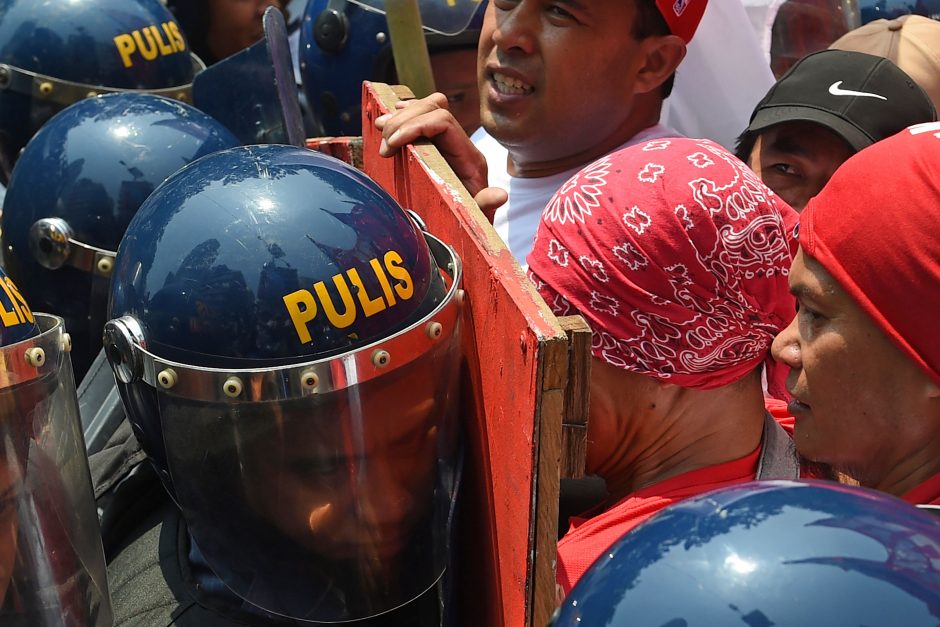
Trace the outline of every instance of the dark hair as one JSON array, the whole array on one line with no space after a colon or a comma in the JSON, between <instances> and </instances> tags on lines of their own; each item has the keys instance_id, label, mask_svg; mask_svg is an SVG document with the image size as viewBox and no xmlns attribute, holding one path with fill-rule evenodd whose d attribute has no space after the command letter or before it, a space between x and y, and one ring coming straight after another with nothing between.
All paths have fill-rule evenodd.
<instances>
[{"instance_id":1,"label":"dark hair","mask_svg":"<svg viewBox=\"0 0 940 627\"><path fill-rule=\"evenodd\" d=\"M169 0L166 5L178 22L189 44L190 50L208 65L218 61L209 51L207 41L209 26L209 7L208 0Z\"/></svg>"},{"instance_id":2,"label":"dark hair","mask_svg":"<svg viewBox=\"0 0 940 627\"><path fill-rule=\"evenodd\" d=\"M734 154L739 159L750 166L749 159L752 151L757 140L761 133L757 131L746 130L740 134L736 140Z\"/></svg>"},{"instance_id":3,"label":"dark hair","mask_svg":"<svg viewBox=\"0 0 940 627\"><path fill-rule=\"evenodd\" d=\"M632 34L637 41L654 36L665 36L671 34L671 30L656 5L654 0L633 0L637 11ZM660 86L660 93L663 98L668 98L672 91L675 80L675 72Z\"/></svg>"}]
</instances>

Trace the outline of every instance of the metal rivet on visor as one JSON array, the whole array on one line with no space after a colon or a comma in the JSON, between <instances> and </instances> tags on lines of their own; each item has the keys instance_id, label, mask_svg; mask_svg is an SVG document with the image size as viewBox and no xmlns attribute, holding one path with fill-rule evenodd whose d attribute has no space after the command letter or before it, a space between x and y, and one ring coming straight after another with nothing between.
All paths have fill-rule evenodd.
<instances>
[{"instance_id":1,"label":"metal rivet on visor","mask_svg":"<svg viewBox=\"0 0 940 627\"><path fill-rule=\"evenodd\" d=\"M60 347L62 351L66 353L70 353L72 348L72 341L69 333L63 333L60 340Z\"/></svg>"},{"instance_id":2,"label":"metal rivet on visor","mask_svg":"<svg viewBox=\"0 0 940 627\"><path fill-rule=\"evenodd\" d=\"M178 380L178 376L173 369L168 368L161 371L157 376L157 380L160 386L165 389L169 389L175 386Z\"/></svg>"},{"instance_id":3,"label":"metal rivet on visor","mask_svg":"<svg viewBox=\"0 0 940 627\"><path fill-rule=\"evenodd\" d=\"M443 332L443 327L440 323L436 322L429 322L426 328L426 333L428 338L432 340L436 340L440 338Z\"/></svg>"},{"instance_id":4,"label":"metal rivet on visor","mask_svg":"<svg viewBox=\"0 0 940 627\"><path fill-rule=\"evenodd\" d=\"M27 350L25 354L26 363L36 368L43 366L45 362L45 353L43 349L39 347L34 347Z\"/></svg>"},{"instance_id":5,"label":"metal rivet on visor","mask_svg":"<svg viewBox=\"0 0 940 627\"><path fill-rule=\"evenodd\" d=\"M113 260L107 257L101 257L97 262L96 266L99 273L104 276L107 276L111 274L113 267Z\"/></svg>"},{"instance_id":6,"label":"metal rivet on visor","mask_svg":"<svg viewBox=\"0 0 940 627\"><path fill-rule=\"evenodd\" d=\"M242 382L238 377L232 376L225 381L223 385L223 391L225 395L231 398L235 398L241 395L243 388Z\"/></svg>"},{"instance_id":7,"label":"metal rivet on visor","mask_svg":"<svg viewBox=\"0 0 940 627\"><path fill-rule=\"evenodd\" d=\"M319 379L318 375L314 372L310 371L306 371L301 374L301 382L304 389L309 390L313 390L317 387L319 383Z\"/></svg>"},{"instance_id":8,"label":"metal rivet on visor","mask_svg":"<svg viewBox=\"0 0 940 627\"><path fill-rule=\"evenodd\" d=\"M383 350L376 350L372 356L372 362L375 367L379 368L383 368L389 364L390 360L390 355L387 351Z\"/></svg>"},{"instance_id":9,"label":"metal rivet on visor","mask_svg":"<svg viewBox=\"0 0 940 627\"><path fill-rule=\"evenodd\" d=\"M52 93L54 88L53 84L47 81L41 83L38 88L40 93L44 95L48 95Z\"/></svg>"}]
</instances>

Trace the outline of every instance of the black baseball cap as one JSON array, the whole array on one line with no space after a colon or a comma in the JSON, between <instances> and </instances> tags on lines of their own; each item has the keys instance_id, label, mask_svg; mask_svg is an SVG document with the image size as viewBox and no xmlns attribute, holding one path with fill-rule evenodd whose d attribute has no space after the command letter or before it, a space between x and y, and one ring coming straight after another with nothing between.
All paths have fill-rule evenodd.
<instances>
[{"instance_id":1,"label":"black baseball cap","mask_svg":"<svg viewBox=\"0 0 940 627\"><path fill-rule=\"evenodd\" d=\"M752 114L748 131L757 132L785 122L804 121L818 124L831 130L843 138L857 151L894 134L913 124L936 121L937 113L928 95L905 73L888 59L863 53L829 49L810 54L800 60L774 84Z\"/></svg>"}]
</instances>

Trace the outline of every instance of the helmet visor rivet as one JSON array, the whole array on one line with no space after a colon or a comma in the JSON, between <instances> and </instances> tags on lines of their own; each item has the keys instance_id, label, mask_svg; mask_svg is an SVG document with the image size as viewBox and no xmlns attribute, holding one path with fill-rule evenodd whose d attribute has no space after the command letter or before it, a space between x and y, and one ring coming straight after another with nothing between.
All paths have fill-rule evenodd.
<instances>
[{"instance_id":1,"label":"helmet visor rivet","mask_svg":"<svg viewBox=\"0 0 940 627\"><path fill-rule=\"evenodd\" d=\"M243 390L243 386L242 382L238 377L232 376L225 381L223 385L223 391L225 395L231 398L236 398L240 396Z\"/></svg>"},{"instance_id":2,"label":"helmet visor rivet","mask_svg":"<svg viewBox=\"0 0 940 627\"><path fill-rule=\"evenodd\" d=\"M301 379L302 385L305 390L314 390L318 386L319 382L318 375L314 372L310 371L306 371L301 374Z\"/></svg>"},{"instance_id":3,"label":"helmet visor rivet","mask_svg":"<svg viewBox=\"0 0 940 627\"><path fill-rule=\"evenodd\" d=\"M383 368L387 366L390 362L390 355L387 351L383 350L376 350L372 356L372 362L375 367L379 368Z\"/></svg>"},{"instance_id":4,"label":"helmet visor rivet","mask_svg":"<svg viewBox=\"0 0 940 627\"><path fill-rule=\"evenodd\" d=\"M38 368L44 365L46 357L44 350L40 347L34 347L27 350L25 354L26 363L33 367Z\"/></svg>"},{"instance_id":5,"label":"helmet visor rivet","mask_svg":"<svg viewBox=\"0 0 940 627\"><path fill-rule=\"evenodd\" d=\"M442 336L443 332L443 327L440 323L431 321L427 326L426 331L427 337L432 340L437 340Z\"/></svg>"},{"instance_id":6,"label":"helmet visor rivet","mask_svg":"<svg viewBox=\"0 0 940 627\"><path fill-rule=\"evenodd\" d=\"M97 262L96 266L99 273L104 276L109 276L113 268L113 260L108 257L101 257Z\"/></svg>"},{"instance_id":7,"label":"helmet visor rivet","mask_svg":"<svg viewBox=\"0 0 940 627\"><path fill-rule=\"evenodd\" d=\"M160 372L157 377L158 383L165 389L169 389L175 386L178 380L176 372L172 369L167 368Z\"/></svg>"}]
</instances>

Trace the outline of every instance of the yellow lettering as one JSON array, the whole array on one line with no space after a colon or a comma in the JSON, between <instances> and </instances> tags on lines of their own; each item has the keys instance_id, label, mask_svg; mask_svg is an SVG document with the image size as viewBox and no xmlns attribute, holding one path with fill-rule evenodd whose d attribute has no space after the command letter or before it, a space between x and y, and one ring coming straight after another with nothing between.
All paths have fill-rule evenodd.
<instances>
[{"instance_id":1,"label":"yellow lettering","mask_svg":"<svg viewBox=\"0 0 940 627\"><path fill-rule=\"evenodd\" d=\"M21 313L21 318L25 317L30 323L34 322L34 317L24 298L18 289L9 277L5 277L5 281L8 287L15 305L18 307Z\"/></svg>"},{"instance_id":2,"label":"yellow lettering","mask_svg":"<svg viewBox=\"0 0 940 627\"><path fill-rule=\"evenodd\" d=\"M0 300L0 320L4 327L12 327L18 325L22 322L22 317L17 315L17 311L16 304L5 282L0 280L0 286L9 298L13 309L13 311L8 311Z\"/></svg>"},{"instance_id":3,"label":"yellow lettering","mask_svg":"<svg viewBox=\"0 0 940 627\"><path fill-rule=\"evenodd\" d=\"M389 306L394 306L397 302L384 269L378 259L375 258L370 261L370 263L383 291L384 295Z\"/></svg>"},{"instance_id":4,"label":"yellow lettering","mask_svg":"<svg viewBox=\"0 0 940 627\"><path fill-rule=\"evenodd\" d=\"M170 22L165 22L160 25L164 34L173 52L178 52L180 51L175 37L170 29Z\"/></svg>"},{"instance_id":5,"label":"yellow lettering","mask_svg":"<svg viewBox=\"0 0 940 627\"><path fill-rule=\"evenodd\" d=\"M402 265L403 261L399 253L395 251L388 251L384 257L384 263L386 268L391 276L399 281L394 288L399 297L403 300L408 300L413 296L414 290L414 284L412 278L406 268Z\"/></svg>"},{"instance_id":6,"label":"yellow lettering","mask_svg":"<svg viewBox=\"0 0 940 627\"><path fill-rule=\"evenodd\" d=\"M283 296L283 301L287 309L301 343L305 344L312 341L310 333L306 325L317 316L317 306L312 294L306 290L302 289Z\"/></svg>"},{"instance_id":7,"label":"yellow lettering","mask_svg":"<svg viewBox=\"0 0 940 627\"><path fill-rule=\"evenodd\" d=\"M136 46L132 37L128 34L122 34L114 37L114 42L122 59L125 68L130 68L134 65L131 59L131 55L136 51Z\"/></svg>"},{"instance_id":8,"label":"yellow lettering","mask_svg":"<svg viewBox=\"0 0 940 627\"><path fill-rule=\"evenodd\" d=\"M386 309L386 305L382 298L370 299L360 275L356 269L351 269L346 272L351 282L357 289L357 296L366 317L370 317Z\"/></svg>"},{"instance_id":9,"label":"yellow lettering","mask_svg":"<svg viewBox=\"0 0 940 627\"><path fill-rule=\"evenodd\" d=\"M11 280L6 276L3 281L0 281L0 286L6 294L12 306L13 313L16 314L17 320L14 324L24 323L25 319L21 309L17 302L14 292L18 292Z\"/></svg>"},{"instance_id":10,"label":"yellow lettering","mask_svg":"<svg viewBox=\"0 0 940 627\"><path fill-rule=\"evenodd\" d=\"M157 43L161 57L173 54L175 51L173 47L165 43L157 26L152 24L149 29L152 33L154 38Z\"/></svg>"},{"instance_id":11,"label":"yellow lettering","mask_svg":"<svg viewBox=\"0 0 940 627\"><path fill-rule=\"evenodd\" d=\"M351 293L343 275L337 273L332 278L343 304L344 310L342 314L338 313L324 282L320 281L313 286L325 314L332 325L337 328L345 328L353 324L356 318L357 314Z\"/></svg>"},{"instance_id":12,"label":"yellow lettering","mask_svg":"<svg viewBox=\"0 0 940 627\"><path fill-rule=\"evenodd\" d=\"M132 34L138 50L142 57L147 61L153 61L157 57L159 52L149 28L146 28L142 30L135 30ZM146 37L149 47L145 46L142 35Z\"/></svg>"},{"instance_id":13,"label":"yellow lettering","mask_svg":"<svg viewBox=\"0 0 940 627\"><path fill-rule=\"evenodd\" d=\"M173 40L175 40L176 49L181 52L186 50L186 42L176 22L171 21L165 24L168 28Z\"/></svg>"}]
</instances>

